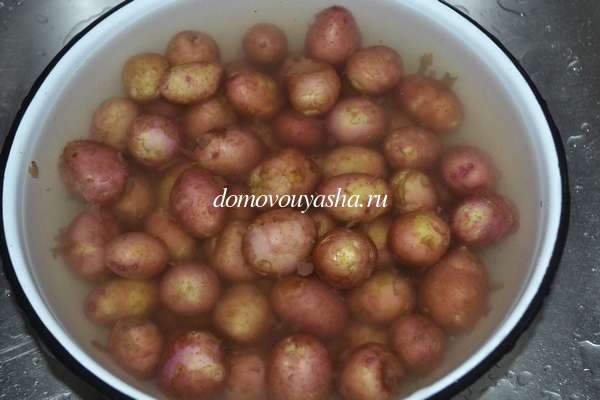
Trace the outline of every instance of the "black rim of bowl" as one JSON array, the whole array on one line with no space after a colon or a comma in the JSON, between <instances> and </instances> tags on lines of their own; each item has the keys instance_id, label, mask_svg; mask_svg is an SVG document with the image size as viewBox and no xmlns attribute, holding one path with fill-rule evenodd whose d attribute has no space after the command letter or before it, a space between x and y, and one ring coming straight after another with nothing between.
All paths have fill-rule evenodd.
<instances>
[{"instance_id":1,"label":"black rim of bowl","mask_svg":"<svg viewBox=\"0 0 600 400\"><path fill-rule=\"evenodd\" d=\"M558 268L567 237L570 213L570 198L566 157L559 130L553 120L546 103L530 77L518 61L497 38L468 15L445 0L438 1L460 15L476 27L492 41L517 68L530 87L544 113L548 125L551 131L557 156L561 178L562 196L560 223L550 263L538 291L520 320L502 342L484 360L458 380L431 397L431 399L445 399L459 392L477 380L513 348L521 334L529 327L549 292L552 281ZM114 399L120 398L125 399L130 398L96 376L70 354L45 326L33 308L19 283L9 255L4 229L0 233L1 237L0 250L5 274L11 285L21 311L43 343L53 354L59 360L80 378L109 398ZM135 0L125 0L95 20L72 39L52 60L40 75L23 101L4 142L0 160L2 167L1 180L3 183L6 166L14 138L23 116L42 83L65 54L83 37L96 26L115 12ZM3 200L3 184L0 188L0 201ZM3 226L3 212L0 217Z\"/></svg>"}]
</instances>

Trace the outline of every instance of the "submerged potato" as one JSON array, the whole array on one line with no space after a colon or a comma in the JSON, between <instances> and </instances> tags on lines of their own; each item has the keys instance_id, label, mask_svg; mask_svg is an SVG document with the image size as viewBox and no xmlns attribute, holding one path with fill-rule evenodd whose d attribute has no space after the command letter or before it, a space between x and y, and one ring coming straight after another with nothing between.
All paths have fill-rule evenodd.
<instances>
[{"instance_id":1,"label":"submerged potato","mask_svg":"<svg viewBox=\"0 0 600 400\"><path fill-rule=\"evenodd\" d=\"M166 247L162 241L151 235L141 232L128 232L114 238L107 244L105 252L105 263L108 269L121 277L131 279L149 279L161 273L166 267L169 260L169 255Z\"/></svg>"},{"instance_id":2,"label":"submerged potato","mask_svg":"<svg viewBox=\"0 0 600 400\"><path fill-rule=\"evenodd\" d=\"M134 56L128 59L122 71L122 79L125 92L129 98L135 101L142 102L146 102L160 98L160 85L162 77L168 70L169 64L166 58L159 54L151 53L143 53Z\"/></svg>"},{"instance_id":3,"label":"submerged potato","mask_svg":"<svg viewBox=\"0 0 600 400\"><path fill-rule=\"evenodd\" d=\"M203 32L193 31L183 31L176 34L168 43L165 55L171 66L193 63L209 63L218 62L220 57L220 52L217 44L209 34Z\"/></svg>"},{"instance_id":4,"label":"submerged potato","mask_svg":"<svg viewBox=\"0 0 600 400\"><path fill-rule=\"evenodd\" d=\"M339 101L327 117L327 130L334 141L340 144L353 145L363 145L372 144L380 140L386 132L387 124L387 117L383 108L373 101L365 97L353 97Z\"/></svg>"},{"instance_id":5,"label":"submerged potato","mask_svg":"<svg viewBox=\"0 0 600 400\"><path fill-rule=\"evenodd\" d=\"M247 57L252 63L260 65L272 65L281 62L287 54L288 46L286 35L280 28L273 24L264 23L260 23L251 27L245 34L243 40L243 50Z\"/></svg>"},{"instance_id":6,"label":"submerged potato","mask_svg":"<svg viewBox=\"0 0 600 400\"><path fill-rule=\"evenodd\" d=\"M266 363L260 355L250 351L236 351L229 355L229 373L225 384L224 395L224 400L264 400L266 397Z\"/></svg>"},{"instance_id":7,"label":"submerged potato","mask_svg":"<svg viewBox=\"0 0 600 400\"><path fill-rule=\"evenodd\" d=\"M177 262L188 261L196 257L197 249L197 244L195 240L178 226L174 219L166 210L159 208L148 216L145 222L145 231L161 240L165 245L169 255L172 260Z\"/></svg>"},{"instance_id":8,"label":"submerged potato","mask_svg":"<svg viewBox=\"0 0 600 400\"><path fill-rule=\"evenodd\" d=\"M149 168L160 169L172 161L178 156L181 145L180 131L178 125L172 120L168 118L154 115L141 115L134 121L129 135L128 144L129 152L137 162Z\"/></svg>"},{"instance_id":9,"label":"submerged potato","mask_svg":"<svg viewBox=\"0 0 600 400\"><path fill-rule=\"evenodd\" d=\"M376 325L359 322L352 322L345 331L344 337L345 351L350 352L366 344L373 343L379 344L386 347L388 340L388 334L386 329L380 326Z\"/></svg>"},{"instance_id":10,"label":"submerged potato","mask_svg":"<svg viewBox=\"0 0 600 400\"><path fill-rule=\"evenodd\" d=\"M373 95L377 95L382 94L396 87L403 75L404 71L403 63L401 58L397 52L391 48L384 46L373 46L359 50L350 57L345 68L345 73L353 88L364 94Z\"/></svg>"},{"instance_id":11,"label":"submerged potato","mask_svg":"<svg viewBox=\"0 0 600 400\"><path fill-rule=\"evenodd\" d=\"M169 208L171 191L177 179L185 170L194 165L194 163L185 159L180 159L173 163L159 178L157 187L158 197L158 203L160 207L167 209Z\"/></svg>"},{"instance_id":12,"label":"submerged potato","mask_svg":"<svg viewBox=\"0 0 600 400\"><path fill-rule=\"evenodd\" d=\"M245 221L230 221L218 236L214 237L214 247L209 252L210 263L213 268L223 279L234 282L246 282L258 279L259 275L256 274L244 258L242 247L243 238L247 231L249 223Z\"/></svg>"},{"instance_id":13,"label":"submerged potato","mask_svg":"<svg viewBox=\"0 0 600 400\"><path fill-rule=\"evenodd\" d=\"M92 118L91 129L92 138L109 145L120 151L126 150L127 146L128 133L135 119L140 113L140 108L134 101L124 98L112 98L103 102L95 111Z\"/></svg>"},{"instance_id":14,"label":"submerged potato","mask_svg":"<svg viewBox=\"0 0 600 400\"><path fill-rule=\"evenodd\" d=\"M377 268L384 268L394 266L394 260L392 254L389 250L387 244L387 239L389 228L391 225L392 221L391 217L385 216L363 223L359 227L373 242L377 249Z\"/></svg>"},{"instance_id":15,"label":"submerged potato","mask_svg":"<svg viewBox=\"0 0 600 400\"><path fill-rule=\"evenodd\" d=\"M434 167L442 155L443 145L439 138L434 134L421 128L412 126L398 129L389 134L384 140L383 151L386 159L391 166L395 168L409 168L426 170Z\"/></svg>"},{"instance_id":16,"label":"submerged potato","mask_svg":"<svg viewBox=\"0 0 600 400\"><path fill-rule=\"evenodd\" d=\"M226 82L225 89L227 98L237 112L247 117L263 119L271 119L280 111L283 106L284 102L283 96L275 80L269 76L260 72L247 69L243 69L229 77Z\"/></svg>"},{"instance_id":17,"label":"submerged potato","mask_svg":"<svg viewBox=\"0 0 600 400\"><path fill-rule=\"evenodd\" d=\"M324 178L328 178L349 173L360 173L385 178L387 175L387 169L384 157L377 151L365 147L348 145L335 148L325 155L322 165L322 173Z\"/></svg>"},{"instance_id":18,"label":"submerged potato","mask_svg":"<svg viewBox=\"0 0 600 400\"><path fill-rule=\"evenodd\" d=\"M177 104L188 105L208 99L216 93L218 89L224 74L223 67L217 63L190 63L172 67L162 78L160 86L160 92L165 99Z\"/></svg>"},{"instance_id":19,"label":"submerged potato","mask_svg":"<svg viewBox=\"0 0 600 400\"><path fill-rule=\"evenodd\" d=\"M153 188L149 178L144 175L138 174L130 177L125 193L122 196L112 207L112 211L118 219L126 225L131 226L136 226L142 223L147 216L151 213L154 208L156 202Z\"/></svg>"},{"instance_id":20,"label":"submerged potato","mask_svg":"<svg viewBox=\"0 0 600 400\"><path fill-rule=\"evenodd\" d=\"M273 121L273 129L280 142L286 145L297 147L308 150L318 149L323 144L325 137L324 121L320 119L308 117L293 110L287 110L280 113Z\"/></svg>"},{"instance_id":21,"label":"submerged potato","mask_svg":"<svg viewBox=\"0 0 600 400\"><path fill-rule=\"evenodd\" d=\"M441 175L445 183L451 191L459 195L475 194L484 191L492 191L495 187L497 177L496 168L493 161L488 155L478 148L471 146L456 146L447 150L442 158L440 167Z\"/></svg>"},{"instance_id":22,"label":"submerged potato","mask_svg":"<svg viewBox=\"0 0 600 400\"><path fill-rule=\"evenodd\" d=\"M202 136L208 132L221 130L236 124L238 120L234 110L224 97L220 96L215 96L204 102L190 106L181 117L181 127L188 143L196 143Z\"/></svg>"},{"instance_id":23,"label":"submerged potato","mask_svg":"<svg viewBox=\"0 0 600 400\"><path fill-rule=\"evenodd\" d=\"M395 173L391 178L390 185L393 194L395 209L400 213L408 213L418 211L435 210L438 204L437 193L434 183L428 175L420 171L411 169L403 169Z\"/></svg>"},{"instance_id":24,"label":"submerged potato","mask_svg":"<svg viewBox=\"0 0 600 400\"><path fill-rule=\"evenodd\" d=\"M216 304L221 292L220 282L216 274L205 264L191 262L171 267L161 278L159 292L161 303L174 313L183 316L197 316L210 311Z\"/></svg>"}]
</instances>

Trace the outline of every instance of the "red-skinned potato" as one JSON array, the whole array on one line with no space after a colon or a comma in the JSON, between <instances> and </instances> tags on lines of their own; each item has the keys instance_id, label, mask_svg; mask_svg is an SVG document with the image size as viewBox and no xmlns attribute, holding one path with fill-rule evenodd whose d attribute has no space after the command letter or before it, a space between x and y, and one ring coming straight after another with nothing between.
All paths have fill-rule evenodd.
<instances>
[{"instance_id":1,"label":"red-skinned potato","mask_svg":"<svg viewBox=\"0 0 600 400\"><path fill-rule=\"evenodd\" d=\"M128 141L128 146L129 152L136 161L147 167L155 169L160 169L175 159L179 153L181 145L180 129L175 122L168 118L154 115L140 115L134 122L131 129Z\"/></svg>"},{"instance_id":2,"label":"red-skinned potato","mask_svg":"<svg viewBox=\"0 0 600 400\"><path fill-rule=\"evenodd\" d=\"M204 102L190 106L181 117L181 127L188 143L194 143L209 131L221 130L237 123L238 119L232 107L223 96L218 95Z\"/></svg>"},{"instance_id":3,"label":"red-skinned potato","mask_svg":"<svg viewBox=\"0 0 600 400\"><path fill-rule=\"evenodd\" d=\"M244 257L254 271L260 275L276 277L282 277L296 272L298 265L309 257L317 237L316 227L312 219L307 215L291 209L276 209L262 214L252 221L243 237L242 246Z\"/></svg>"},{"instance_id":4,"label":"red-skinned potato","mask_svg":"<svg viewBox=\"0 0 600 400\"><path fill-rule=\"evenodd\" d=\"M281 150L282 146L278 142L274 131L271 124L261 120L257 119L253 119L248 123L244 125L253 132L265 145L271 152L277 152Z\"/></svg>"},{"instance_id":5,"label":"red-skinned potato","mask_svg":"<svg viewBox=\"0 0 600 400\"><path fill-rule=\"evenodd\" d=\"M409 279L391 270L377 272L369 279L364 283L350 292L348 298L348 304L353 314L360 320L364 322L376 324L386 324L391 322L398 316L412 312L416 305L416 293L412 283Z\"/></svg>"},{"instance_id":6,"label":"red-skinned potato","mask_svg":"<svg viewBox=\"0 0 600 400\"><path fill-rule=\"evenodd\" d=\"M117 221L110 213L97 207L92 207L81 212L69 225L65 231L61 236L59 246L60 253L64 256L68 266L80 276L86 279L93 280L97 280L108 276L110 272L104 265L105 245L111 240L119 234L121 230Z\"/></svg>"},{"instance_id":7,"label":"red-skinned potato","mask_svg":"<svg viewBox=\"0 0 600 400\"><path fill-rule=\"evenodd\" d=\"M391 225L392 221L391 217L384 216L371 221L363 223L358 227L373 241L377 249L377 268L384 268L394 266L394 260L392 255L387 246L387 239L389 228Z\"/></svg>"},{"instance_id":8,"label":"red-skinned potato","mask_svg":"<svg viewBox=\"0 0 600 400\"><path fill-rule=\"evenodd\" d=\"M413 314L399 317L391 326L389 335L390 337L391 347L401 360L406 368L411 371L420 374L426 374L436 368L442 362L446 349L446 336L442 329L435 324L430 318L417 314Z\"/></svg>"},{"instance_id":9,"label":"red-skinned potato","mask_svg":"<svg viewBox=\"0 0 600 400\"><path fill-rule=\"evenodd\" d=\"M371 343L357 348L348 358L343 364L339 380L340 392L345 400L392 400L396 394L405 376L405 371L399 359L380 344Z\"/></svg>"},{"instance_id":10,"label":"red-skinned potato","mask_svg":"<svg viewBox=\"0 0 600 400\"><path fill-rule=\"evenodd\" d=\"M462 243L469 246L483 246L496 243L503 239L518 228L518 216L515 208L507 199L502 196L497 194L488 193L486 194L474 195L461 200L452 212L450 219L450 224L452 232L457 238Z\"/></svg>"},{"instance_id":11,"label":"red-skinned potato","mask_svg":"<svg viewBox=\"0 0 600 400\"><path fill-rule=\"evenodd\" d=\"M411 75L402 79L396 89L396 98L399 106L409 114L420 125L426 128L439 133L447 133L453 131L459 127L463 120L463 111L460 101L447 85L432 78L419 75Z\"/></svg>"},{"instance_id":12,"label":"red-skinned potato","mask_svg":"<svg viewBox=\"0 0 600 400\"><path fill-rule=\"evenodd\" d=\"M450 229L447 223L433 211L419 211L399 216L395 219L390 228L388 234L388 246L392 252L404 266L420 269L434 265L445 255L450 243Z\"/></svg>"},{"instance_id":13,"label":"red-skinned potato","mask_svg":"<svg viewBox=\"0 0 600 400\"><path fill-rule=\"evenodd\" d=\"M144 103L142 107L142 112L145 114L156 115L164 117L173 119L177 119L181 114L184 110L182 106L170 102L162 98L160 98Z\"/></svg>"},{"instance_id":14,"label":"red-skinned potato","mask_svg":"<svg viewBox=\"0 0 600 400\"><path fill-rule=\"evenodd\" d=\"M413 126L415 125L408 115L402 111L398 110L394 108L394 109L388 111L388 128L390 132L400 129Z\"/></svg>"},{"instance_id":15,"label":"red-skinned potato","mask_svg":"<svg viewBox=\"0 0 600 400\"><path fill-rule=\"evenodd\" d=\"M134 101L124 98L112 98L103 102L94 112L91 125L91 129L92 138L98 141L109 145L120 151L126 150L127 146L128 133L135 119L140 113L140 108Z\"/></svg>"},{"instance_id":16,"label":"red-skinned potato","mask_svg":"<svg viewBox=\"0 0 600 400\"><path fill-rule=\"evenodd\" d=\"M59 168L63 182L70 192L87 202L104 205L114 203L125 191L129 174L128 166L119 152L112 147L104 144L88 140L78 140L67 143L61 156Z\"/></svg>"},{"instance_id":17,"label":"red-skinned potato","mask_svg":"<svg viewBox=\"0 0 600 400\"><path fill-rule=\"evenodd\" d=\"M167 248L162 241L151 235L141 232L128 232L114 238L106 245L105 254L105 263L107 268L117 275L129 279L149 279L159 274L166 268L169 261L169 256Z\"/></svg>"},{"instance_id":18,"label":"red-skinned potato","mask_svg":"<svg viewBox=\"0 0 600 400\"><path fill-rule=\"evenodd\" d=\"M120 319L128 317L148 317L156 308L158 304L158 283L147 280L141 281L118 278L100 284L91 291L86 298L84 304L84 310L87 317L93 322L104 325L111 325Z\"/></svg>"},{"instance_id":19,"label":"red-skinned potato","mask_svg":"<svg viewBox=\"0 0 600 400\"><path fill-rule=\"evenodd\" d=\"M286 35L280 28L273 24L264 23L260 23L251 27L245 34L243 40L243 49L246 56L252 63L260 65L271 65L279 63L287 56L288 46Z\"/></svg>"},{"instance_id":20,"label":"red-skinned potato","mask_svg":"<svg viewBox=\"0 0 600 400\"><path fill-rule=\"evenodd\" d=\"M276 344L273 349L267 366L267 376L268 398L272 400L327 400L330 395L333 377L333 367L327 350L319 340L311 336L302 334L296 334L287 337Z\"/></svg>"},{"instance_id":21,"label":"red-skinned potato","mask_svg":"<svg viewBox=\"0 0 600 400\"><path fill-rule=\"evenodd\" d=\"M137 226L141 224L154 208L156 202L154 190L150 180L147 176L140 174L135 174L130 177L125 192L119 200L112 206L112 210L115 216L123 223L128 226Z\"/></svg>"},{"instance_id":22,"label":"red-skinned potato","mask_svg":"<svg viewBox=\"0 0 600 400\"><path fill-rule=\"evenodd\" d=\"M489 281L486 269L477 256L463 246L451 252L435 266L427 270L420 284L418 297L420 309L429 316L442 328L451 334L464 332L472 329L480 318L488 311L489 303Z\"/></svg>"},{"instance_id":23,"label":"red-skinned potato","mask_svg":"<svg viewBox=\"0 0 600 400\"><path fill-rule=\"evenodd\" d=\"M159 293L161 303L170 310L178 315L185 316L197 316L208 312L214 308L221 293L221 286L218 278L211 268L204 264L191 262L171 267L161 278Z\"/></svg>"},{"instance_id":24,"label":"red-skinned potato","mask_svg":"<svg viewBox=\"0 0 600 400\"><path fill-rule=\"evenodd\" d=\"M403 75L404 69L402 59L396 51L386 46L374 46L359 50L351 56L347 62L345 69L345 73L353 88L364 94L371 95L380 95L396 87Z\"/></svg>"},{"instance_id":25,"label":"red-skinned potato","mask_svg":"<svg viewBox=\"0 0 600 400\"><path fill-rule=\"evenodd\" d=\"M280 111L284 104L284 98L275 80L269 76L260 72L249 69L244 69L231 75L227 80L225 86L225 90L227 98L235 110L241 114L247 117L263 119L271 119Z\"/></svg>"},{"instance_id":26,"label":"red-skinned potato","mask_svg":"<svg viewBox=\"0 0 600 400\"><path fill-rule=\"evenodd\" d=\"M333 289L316 278L306 278L294 276L278 281L272 289L270 295L272 308L276 315L288 324L298 328L302 331L316 335L323 338L333 338L341 334L346 326L348 318L348 312L341 296Z\"/></svg>"},{"instance_id":27,"label":"red-skinned potato","mask_svg":"<svg viewBox=\"0 0 600 400\"><path fill-rule=\"evenodd\" d=\"M160 92L164 98L173 103L184 105L188 105L200 102L206 100L215 94L219 88L222 79L224 75L223 67L217 63L190 63L171 67L169 70L161 79Z\"/></svg>"},{"instance_id":28,"label":"red-skinned potato","mask_svg":"<svg viewBox=\"0 0 600 400\"><path fill-rule=\"evenodd\" d=\"M326 154L323 160L321 169L324 178L328 178L349 173L361 173L384 178L387 176L387 169L384 157L377 151L365 147L348 145L337 147Z\"/></svg>"},{"instance_id":29,"label":"red-skinned potato","mask_svg":"<svg viewBox=\"0 0 600 400\"><path fill-rule=\"evenodd\" d=\"M208 251L208 257L213 268L223 279L233 282L247 282L255 280L259 277L245 260L242 251L242 242L247 230L249 223L245 221L230 221L224 228L220 234L210 239L214 239L214 247Z\"/></svg>"},{"instance_id":30,"label":"red-skinned potato","mask_svg":"<svg viewBox=\"0 0 600 400\"><path fill-rule=\"evenodd\" d=\"M205 63L218 62L220 57L220 52L218 46L212 37L206 33L195 31L183 31L176 34L168 43L165 55L170 65L173 66L192 63Z\"/></svg>"},{"instance_id":31,"label":"red-skinned potato","mask_svg":"<svg viewBox=\"0 0 600 400\"><path fill-rule=\"evenodd\" d=\"M251 203L249 200L246 204L245 197L242 197L244 200L238 204L233 207L229 207L229 218L232 220L237 220L248 221L254 218L257 214L257 210L251 207ZM235 196L245 196L249 195L249 189L246 185L238 184L234 184L229 187L228 195Z\"/></svg>"},{"instance_id":32,"label":"red-skinned potato","mask_svg":"<svg viewBox=\"0 0 600 400\"><path fill-rule=\"evenodd\" d=\"M326 62L333 65L341 65L356 51L360 48L362 40L359 28L351 12L345 8L338 6L333 6L323 10L317 14L308 31L306 37L306 51L309 57Z\"/></svg>"},{"instance_id":33,"label":"red-skinned potato","mask_svg":"<svg viewBox=\"0 0 600 400\"><path fill-rule=\"evenodd\" d=\"M293 110L285 110L276 117L273 122L273 129L279 140L282 144L309 150L317 149L323 145L325 132L323 119L311 118L304 115Z\"/></svg>"},{"instance_id":34,"label":"red-skinned potato","mask_svg":"<svg viewBox=\"0 0 600 400\"><path fill-rule=\"evenodd\" d=\"M212 323L212 319L210 314L206 314L199 316L182 316L175 313L163 306L159 306L152 319L166 336L167 339L171 339L181 333L192 330L208 328Z\"/></svg>"},{"instance_id":35,"label":"red-skinned potato","mask_svg":"<svg viewBox=\"0 0 600 400\"><path fill-rule=\"evenodd\" d=\"M313 261L317 275L325 282L336 289L351 289L362 283L370 277L375 267L377 258L377 249L371 239L363 233L344 228L337 228L318 241L312 253Z\"/></svg>"},{"instance_id":36,"label":"red-skinned potato","mask_svg":"<svg viewBox=\"0 0 600 400\"><path fill-rule=\"evenodd\" d=\"M255 343L266 337L271 328L273 318L268 298L257 288L249 284L240 284L231 287L224 293L215 308L213 315L214 326L224 335L232 341L243 344L248 344Z\"/></svg>"},{"instance_id":37,"label":"red-skinned potato","mask_svg":"<svg viewBox=\"0 0 600 400\"><path fill-rule=\"evenodd\" d=\"M453 193L460 195L474 194L483 191L490 191L494 189L496 184L497 176L496 168L492 159L484 151L472 146L456 146L448 149L441 159L440 170L444 182Z\"/></svg>"},{"instance_id":38,"label":"red-skinned potato","mask_svg":"<svg viewBox=\"0 0 600 400\"><path fill-rule=\"evenodd\" d=\"M395 209L400 213L408 213L418 211L435 210L438 204L436 188L431 178L426 174L420 171L411 169L403 169L395 173L390 180L390 186L393 194Z\"/></svg>"},{"instance_id":39,"label":"red-skinned potato","mask_svg":"<svg viewBox=\"0 0 600 400\"><path fill-rule=\"evenodd\" d=\"M131 57L127 61L122 72L122 79L125 92L130 99L139 102L146 102L160 98L160 87L161 79L168 70L169 64L166 58L159 54L151 53L143 53Z\"/></svg>"},{"instance_id":40,"label":"red-skinned potato","mask_svg":"<svg viewBox=\"0 0 600 400\"><path fill-rule=\"evenodd\" d=\"M117 322L113 327L109 339L108 348L111 355L123 369L140 379L146 379L152 377L159 366L164 344L163 336L157 326L149 320L138 318L125 318Z\"/></svg>"},{"instance_id":41,"label":"red-skinned potato","mask_svg":"<svg viewBox=\"0 0 600 400\"><path fill-rule=\"evenodd\" d=\"M266 152L264 145L250 130L238 127L231 127L223 131L216 131L206 133L196 140L196 146L194 149L194 155L198 165L215 174L233 180L242 180L254 168L260 163Z\"/></svg>"},{"instance_id":42,"label":"red-skinned potato","mask_svg":"<svg viewBox=\"0 0 600 400\"><path fill-rule=\"evenodd\" d=\"M385 137L383 148L383 152L388 163L395 168L409 168L425 170L429 169L435 166L442 154L443 148L443 144L437 136L429 131L415 126L408 126L408 127L397 129Z\"/></svg>"},{"instance_id":43,"label":"red-skinned potato","mask_svg":"<svg viewBox=\"0 0 600 400\"><path fill-rule=\"evenodd\" d=\"M167 346L159 376L160 387L168 393L183 399L202 398L209 398L218 392L224 385L227 374L227 366L223 346L218 338L205 331L190 331L175 338Z\"/></svg>"},{"instance_id":44,"label":"red-skinned potato","mask_svg":"<svg viewBox=\"0 0 600 400\"><path fill-rule=\"evenodd\" d=\"M166 209L169 209L171 191L179 175L190 167L194 165L194 163L185 159L180 159L173 163L159 178L157 187L158 197L158 205Z\"/></svg>"},{"instance_id":45,"label":"red-skinned potato","mask_svg":"<svg viewBox=\"0 0 600 400\"><path fill-rule=\"evenodd\" d=\"M214 206L215 199L222 193L225 183L220 179L197 167L189 167L177 179L171 191L170 200L170 210L172 214L182 227L191 235L198 238L204 238L212 236L220 231L225 224L227 213L225 208Z\"/></svg>"},{"instance_id":46,"label":"red-skinned potato","mask_svg":"<svg viewBox=\"0 0 600 400\"><path fill-rule=\"evenodd\" d=\"M321 238L333 230L338 226L337 222L328 214L323 210L319 209L315 209L309 213L315 224L317 231L317 237Z\"/></svg>"},{"instance_id":47,"label":"red-skinned potato","mask_svg":"<svg viewBox=\"0 0 600 400\"><path fill-rule=\"evenodd\" d=\"M348 145L363 145L372 144L381 139L386 132L387 124L387 117L383 108L373 101L365 97L353 97L339 101L329 114L327 118L327 130L331 137L336 143Z\"/></svg>"},{"instance_id":48,"label":"red-skinned potato","mask_svg":"<svg viewBox=\"0 0 600 400\"><path fill-rule=\"evenodd\" d=\"M248 351L233 351L229 356L229 373L225 384L224 395L224 400L264 400L266 397L266 363L260 355L254 352Z\"/></svg>"},{"instance_id":49,"label":"red-skinned potato","mask_svg":"<svg viewBox=\"0 0 600 400\"><path fill-rule=\"evenodd\" d=\"M197 251L197 241L178 226L174 219L166 210L159 208L147 217L144 227L146 232L156 237L162 241L166 247L170 258L177 262L188 261L196 257Z\"/></svg>"}]
</instances>

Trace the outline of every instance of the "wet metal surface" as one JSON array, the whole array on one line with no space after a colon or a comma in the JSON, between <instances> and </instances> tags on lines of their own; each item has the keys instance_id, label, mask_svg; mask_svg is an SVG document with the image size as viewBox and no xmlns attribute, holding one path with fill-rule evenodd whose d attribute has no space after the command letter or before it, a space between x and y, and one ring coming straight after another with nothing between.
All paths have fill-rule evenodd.
<instances>
[{"instance_id":1,"label":"wet metal surface","mask_svg":"<svg viewBox=\"0 0 600 400\"><path fill-rule=\"evenodd\" d=\"M550 295L531 328L522 336L514 350L475 384L458 395L457 399L512 399L588 400L600 399L600 234L600 2L596 0L454 0L455 4L499 38L520 61L544 96L560 130L567 150L573 199L571 225L567 247ZM74 34L118 0L0 0L0 132L6 133L22 99L35 79L49 61ZM16 308L6 278L0 278L0 399L95 399L101 396L42 350Z\"/></svg>"}]
</instances>

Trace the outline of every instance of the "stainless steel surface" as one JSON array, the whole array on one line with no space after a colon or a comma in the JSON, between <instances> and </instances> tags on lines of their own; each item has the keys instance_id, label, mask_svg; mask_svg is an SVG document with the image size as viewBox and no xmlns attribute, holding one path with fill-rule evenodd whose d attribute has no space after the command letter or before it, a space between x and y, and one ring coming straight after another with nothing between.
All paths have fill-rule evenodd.
<instances>
[{"instance_id":1,"label":"stainless steel surface","mask_svg":"<svg viewBox=\"0 0 600 400\"><path fill-rule=\"evenodd\" d=\"M579 400L600 398L600 235L600 2L595 0L456 0L456 4L500 39L521 62L544 96L560 130L567 149L573 198L571 224L567 246L550 295L531 328L522 336L514 350L477 382L459 395L458 399L524 399ZM6 133L21 101L34 80L50 60L74 34L99 15L119 1L115 0L0 0L0 132ZM0 285L0 399L88 399L101 398L97 392L40 349L35 337L16 308L6 279L1 277Z\"/></svg>"}]
</instances>

